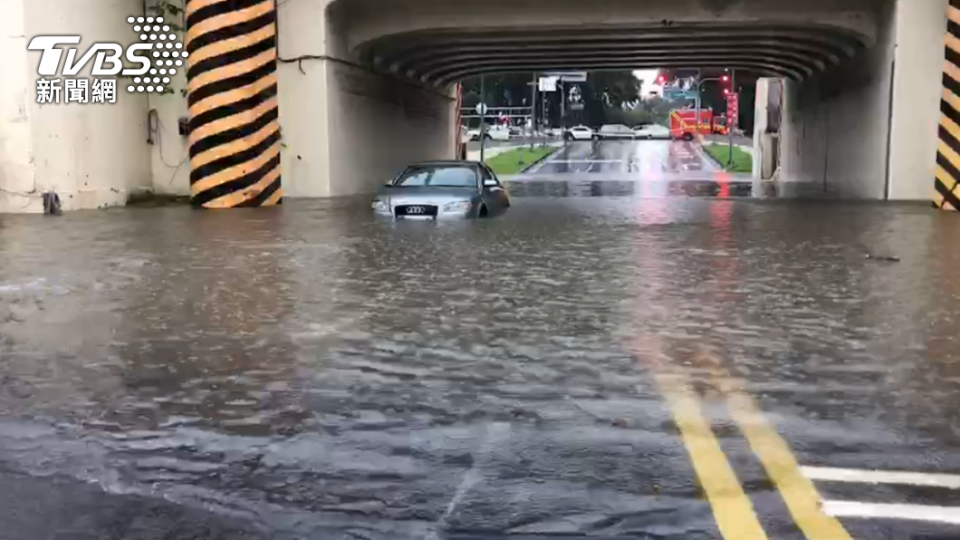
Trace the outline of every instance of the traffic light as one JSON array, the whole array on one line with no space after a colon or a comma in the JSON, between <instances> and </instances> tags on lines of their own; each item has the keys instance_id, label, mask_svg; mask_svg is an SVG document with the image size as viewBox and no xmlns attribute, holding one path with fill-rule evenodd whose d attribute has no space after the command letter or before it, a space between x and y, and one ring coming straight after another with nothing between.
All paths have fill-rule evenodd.
<instances>
[{"instance_id":1,"label":"traffic light","mask_svg":"<svg viewBox=\"0 0 960 540\"><path fill-rule=\"evenodd\" d=\"M730 77L727 75L723 75L722 78L722 82L726 83L730 81Z\"/></svg>"}]
</instances>

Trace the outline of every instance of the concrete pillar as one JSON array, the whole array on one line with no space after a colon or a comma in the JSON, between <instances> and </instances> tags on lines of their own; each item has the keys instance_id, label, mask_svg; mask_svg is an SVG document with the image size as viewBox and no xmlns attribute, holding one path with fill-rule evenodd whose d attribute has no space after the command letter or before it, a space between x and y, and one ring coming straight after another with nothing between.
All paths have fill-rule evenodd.
<instances>
[{"instance_id":1,"label":"concrete pillar","mask_svg":"<svg viewBox=\"0 0 960 540\"><path fill-rule=\"evenodd\" d=\"M278 3L280 67L279 75L283 145L284 188L288 197L328 197L371 193L411 163L423 160L455 158L456 88L435 88L404 79L397 75L376 72L354 55L345 33L353 26L371 18L371 14L343 12L352 3L327 0L299 0Z\"/></svg>"},{"instance_id":2,"label":"concrete pillar","mask_svg":"<svg viewBox=\"0 0 960 540\"><path fill-rule=\"evenodd\" d=\"M282 202L280 168L280 134L277 79L276 14L275 0L239 3L202 0L188 0L186 5L188 66L188 111L190 130L191 199L194 205L209 208L272 206Z\"/></svg>"},{"instance_id":3,"label":"concrete pillar","mask_svg":"<svg viewBox=\"0 0 960 540\"><path fill-rule=\"evenodd\" d=\"M940 102L939 137L937 148L934 176L935 182L934 207L954 211L960 210L960 190L957 185L960 180L960 0L950 0L947 9L947 30L945 38L945 60L943 64L942 89L942 98Z\"/></svg>"},{"instance_id":4,"label":"concrete pillar","mask_svg":"<svg viewBox=\"0 0 960 540\"><path fill-rule=\"evenodd\" d=\"M116 103L65 103L61 89L60 103L37 103L38 68L41 52L26 50L30 40L37 35L80 35L83 40L80 46L82 55L91 42L116 42L124 46L139 41L127 21L128 16L143 14L143 0L116 0L106 3L101 0L5 0L0 18L0 188L0 212L43 212L42 192L53 191L59 194L64 210L71 210L124 205L131 196L150 188L149 148L147 144L147 98L145 94L129 93L123 88L125 82L117 77ZM90 81L89 65L75 77ZM59 80L62 88L69 77L57 75L47 80Z\"/></svg>"},{"instance_id":5,"label":"concrete pillar","mask_svg":"<svg viewBox=\"0 0 960 540\"><path fill-rule=\"evenodd\" d=\"M895 33L896 37L890 113L889 157L885 198L892 200L913 200L928 201L932 193L930 181L936 174L935 158L938 144L937 127L940 116L940 106L944 65L944 35L948 0L899 0L896 7Z\"/></svg>"},{"instance_id":6,"label":"concrete pillar","mask_svg":"<svg viewBox=\"0 0 960 540\"><path fill-rule=\"evenodd\" d=\"M782 106L779 99L771 99L771 93L775 92L780 93L782 88L780 79L762 78L757 80L754 130L753 153L753 178L767 180L772 178L779 164L778 142L779 138L779 126L770 124L775 115L779 114L779 110L775 110L774 104Z\"/></svg>"}]
</instances>

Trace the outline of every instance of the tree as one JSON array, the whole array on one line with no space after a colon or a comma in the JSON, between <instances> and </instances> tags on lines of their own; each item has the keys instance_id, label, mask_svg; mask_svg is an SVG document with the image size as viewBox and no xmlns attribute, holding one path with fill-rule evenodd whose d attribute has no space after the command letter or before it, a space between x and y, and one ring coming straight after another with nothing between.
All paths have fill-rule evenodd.
<instances>
[{"instance_id":1,"label":"tree","mask_svg":"<svg viewBox=\"0 0 960 540\"><path fill-rule=\"evenodd\" d=\"M584 106L584 111L567 111L567 124L581 123L589 125L599 125L607 122L608 112L636 106L640 101L641 82L634 76L632 71L597 71L588 73L586 82L579 84ZM533 94L529 83L533 81L533 73L506 73L502 74L485 75L483 83L484 92L483 101L490 107L520 107L529 106ZM544 95L539 93L536 105L538 117L542 117L544 104L546 104L548 123L554 126L561 125L560 111L561 92L551 92ZM472 77L463 81L463 108L474 108L481 100L481 77ZM568 82L567 89L572 85Z\"/></svg>"}]
</instances>

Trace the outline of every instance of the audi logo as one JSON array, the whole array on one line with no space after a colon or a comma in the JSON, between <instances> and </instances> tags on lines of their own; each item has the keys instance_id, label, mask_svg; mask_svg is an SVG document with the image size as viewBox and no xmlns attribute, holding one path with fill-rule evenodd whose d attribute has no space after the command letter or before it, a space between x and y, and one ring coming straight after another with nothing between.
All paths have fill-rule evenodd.
<instances>
[{"instance_id":1,"label":"audi logo","mask_svg":"<svg viewBox=\"0 0 960 540\"><path fill-rule=\"evenodd\" d=\"M424 214L426 213L426 209L422 206L411 206L407 208L407 213L410 214Z\"/></svg>"}]
</instances>

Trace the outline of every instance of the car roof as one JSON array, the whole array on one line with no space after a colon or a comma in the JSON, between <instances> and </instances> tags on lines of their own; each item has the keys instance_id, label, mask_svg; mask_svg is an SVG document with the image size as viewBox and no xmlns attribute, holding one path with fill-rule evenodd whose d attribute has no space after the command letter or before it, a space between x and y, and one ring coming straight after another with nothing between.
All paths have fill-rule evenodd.
<instances>
[{"instance_id":1,"label":"car roof","mask_svg":"<svg viewBox=\"0 0 960 540\"><path fill-rule=\"evenodd\" d=\"M434 160L432 161L424 161L411 164L407 167L414 166L479 166L480 162L476 161L462 160Z\"/></svg>"}]
</instances>

